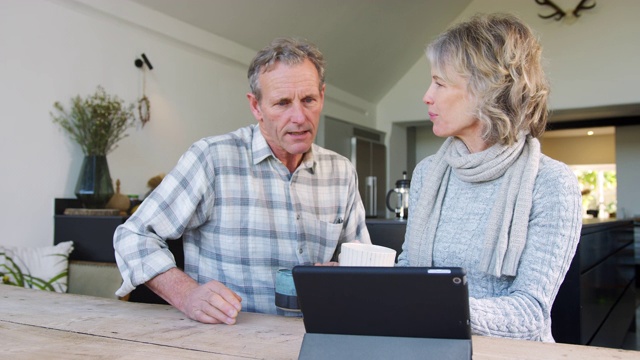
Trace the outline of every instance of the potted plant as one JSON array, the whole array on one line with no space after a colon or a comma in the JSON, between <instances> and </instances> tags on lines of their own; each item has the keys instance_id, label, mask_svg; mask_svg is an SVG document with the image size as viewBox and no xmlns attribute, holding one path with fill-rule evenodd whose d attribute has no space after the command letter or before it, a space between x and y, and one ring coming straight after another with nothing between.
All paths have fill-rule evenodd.
<instances>
[{"instance_id":1,"label":"potted plant","mask_svg":"<svg viewBox=\"0 0 640 360\"><path fill-rule=\"evenodd\" d=\"M51 113L53 121L61 126L75 142L79 144L85 155L74 193L86 208L103 208L114 193L106 156L117 147L117 143L128 135L125 131L135 125L134 104L127 105L119 97L108 95L102 87L98 86L95 93L85 98L78 96L72 98L68 112L59 101L54 103L55 113Z\"/></svg>"}]
</instances>

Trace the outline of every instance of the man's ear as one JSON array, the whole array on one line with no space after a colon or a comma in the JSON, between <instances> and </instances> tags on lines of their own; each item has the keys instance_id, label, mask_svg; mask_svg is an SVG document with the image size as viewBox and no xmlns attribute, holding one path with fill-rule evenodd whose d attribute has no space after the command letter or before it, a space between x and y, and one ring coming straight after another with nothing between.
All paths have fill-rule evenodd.
<instances>
[{"instance_id":1,"label":"man's ear","mask_svg":"<svg viewBox=\"0 0 640 360\"><path fill-rule=\"evenodd\" d=\"M259 102L253 93L247 93L247 98L249 102L250 108L252 113L258 122L261 122L263 119L262 111L261 111Z\"/></svg>"}]
</instances>

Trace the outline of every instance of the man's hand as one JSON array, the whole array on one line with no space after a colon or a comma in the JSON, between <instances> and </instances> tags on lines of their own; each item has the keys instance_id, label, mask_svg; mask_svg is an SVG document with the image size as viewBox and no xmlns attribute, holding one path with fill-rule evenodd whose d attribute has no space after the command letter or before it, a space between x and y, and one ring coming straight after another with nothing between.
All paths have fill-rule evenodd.
<instances>
[{"instance_id":1,"label":"man's hand","mask_svg":"<svg viewBox=\"0 0 640 360\"><path fill-rule=\"evenodd\" d=\"M314 266L339 266L339 263L337 262L329 262L325 263L315 263Z\"/></svg>"},{"instance_id":2,"label":"man's hand","mask_svg":"<svg viewBox=\"0 0 640 360\"><path fill-rule=\"evenodd\" d=\"M217 324L215 323L235 324L237 316L241 309L241 298L235 293L218 281L212 280L189 291L179 309L190 318L205 323Z\"/></svg>"},{"instance_id":3,"label":"man's hand","mask_svg":"<svg viewBox=\"0 0 640 360\"><path fill-rule=\"evenodd\" d=\"M207 283L200 285L193 279L177 268L173 268L149 280L146 284L150 289L190 318L203 323L217 324L219 323L232 324L236 323L236 318L242 307L241 303L242 299L234 292L218 281L213 280Z\"/></svg>"}]
</instances>

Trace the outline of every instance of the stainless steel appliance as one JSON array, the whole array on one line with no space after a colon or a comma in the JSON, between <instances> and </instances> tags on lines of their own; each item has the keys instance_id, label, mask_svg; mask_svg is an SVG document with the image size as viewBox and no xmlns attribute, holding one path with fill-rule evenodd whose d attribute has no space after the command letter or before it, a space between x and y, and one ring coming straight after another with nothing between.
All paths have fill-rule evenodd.
<instances>
[{"instance_id":1,"label":"stainless steel appliance","mask_svg":"<svg viewBox=\"0 0 640 360\"><path fill-rule=\"evenodd\" d=\"M386 181L387 166L386 161L385 133L372 128L368 128L327 116L320 121L316 140L317 144L340 154L351 160L357 171L359 183L359 192L366 209L368 218L386 218L387 213L385 201L385 197L387 188Z\"/></svg>"},{"instance_id":2,"label":"stainless steel appliance","mask_svg":"<svg viewBox=\"0 0 640 360\"><path fill-rule=\"evenodd\" d=\"M386 187L386 146L376 141L358 136L353 136L351 140L352 149L351 160L356 168L359 180L359 190L365 207L367 218L385 218L386 206L384 202Z\"/></svg>"}]
</instances>

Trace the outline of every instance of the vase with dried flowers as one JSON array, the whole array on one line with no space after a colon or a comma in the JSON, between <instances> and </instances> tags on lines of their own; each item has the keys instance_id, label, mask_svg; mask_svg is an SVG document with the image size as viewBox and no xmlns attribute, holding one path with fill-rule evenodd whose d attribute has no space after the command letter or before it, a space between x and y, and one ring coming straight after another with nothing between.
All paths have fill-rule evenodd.
<instances>
[{"instance_id":1,"label":"vase with dried flowers","mask_svg":"<svg viewBox=\"0 0 640 360\"><path fill-rule=\"evenodd\" d=\"M117 143L129 135L125 132L135 124L134 108L133 104L128 105L118 97L107 94L103 87L98 86L95 93L85 98L78 96L72 98L68 112L60 102L54 102L55 113L51 113L53 121L61 126L75 142L79 144L85 156L75 189L75 195L83 204L87 208L103 208L114 193L106 156L117 147Z\"/></svg>"}]
</instances>

